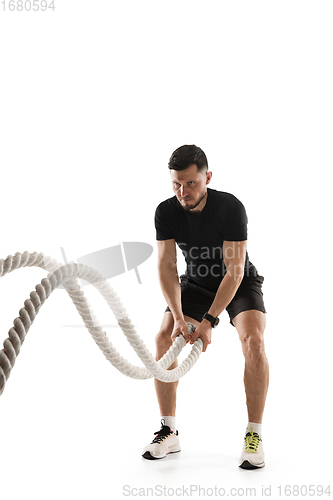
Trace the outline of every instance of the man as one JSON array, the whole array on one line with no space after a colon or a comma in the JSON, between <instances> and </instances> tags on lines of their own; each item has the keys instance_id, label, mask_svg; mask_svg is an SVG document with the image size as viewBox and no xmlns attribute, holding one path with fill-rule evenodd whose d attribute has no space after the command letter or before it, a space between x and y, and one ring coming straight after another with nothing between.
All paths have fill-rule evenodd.
<instances>
[{"instance_id":1,"label":"man","mask_svg":"<svg viewBox=\"0 0 333 500\"><path fill-rule=\"evenodd\" d=\"M263 337L266 321L265 310L261 288L264 279L249 260L247 249L247 218L245 210L240 201L231 194L207 188L212 178L205 153L196 145L184 145L173 152L168 164L175 196L164 201L156 208L155 219L158 253L158 269L161 288L168 306L165 312L160 330L156 338L156 360L160 359L169 348L178 335L182 334L191 344L200 337L203 343L203 353L212 340L212 330L219 322L218 317L225 308L228 312L231 324L236 328L241 342L245 361L244 381L248 414L248 423L245 434L243 451L239 462L240 468L255 469L265 466L261 432L261 425L269 379L269 368L265 353ZM155 379L155 387L161 414L162 429L156 432L153 441L143 449L143 457L149 460L163 458L168 454L181 451L175 417L177 382L165 383ZM181 249L187 264L186 274L179 279L177 269L176 242ZM197 328L190 336L187 332L187 322L193 323ZM176 360L169 369L177 367Z\"/></svg>"}]
</instances>

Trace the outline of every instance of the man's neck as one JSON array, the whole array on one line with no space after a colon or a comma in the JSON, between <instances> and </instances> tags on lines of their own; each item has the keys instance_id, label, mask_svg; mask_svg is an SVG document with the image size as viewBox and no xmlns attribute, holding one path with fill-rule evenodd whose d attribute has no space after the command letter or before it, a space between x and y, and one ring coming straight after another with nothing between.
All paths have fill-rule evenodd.
<instances>
[{"instance_id":1,"label":"man's neck","mask_svg":"<svg viewBox=\"0 0 333 500\"><path fill-rule=\"evenodd\" d=\"M206 204L207 200L208 193L206 189L206 192L204 196L198 205L194 208L188 211L188 214L192 217L197 217L202 211Z\"/></svg>"},{"instance_id":2,"label":"man's neck","mask_svg":"<svg viewBox=\"0 0 333 500\"><path fill-rule=\"evenodd\" d=\"M205 195L197 206L191 210L189 211L193 214L195 214L197 215L201 213L205 207L205 206L207 202L207 190Z\"/></svg>"}]
</instances>

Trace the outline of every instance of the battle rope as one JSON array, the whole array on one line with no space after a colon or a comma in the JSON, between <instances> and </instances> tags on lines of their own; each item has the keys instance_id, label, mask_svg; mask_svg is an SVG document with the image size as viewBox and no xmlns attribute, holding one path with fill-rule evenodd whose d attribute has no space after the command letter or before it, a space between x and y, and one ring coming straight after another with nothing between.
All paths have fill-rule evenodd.
<instances>
[{"instance_id":1,"label":"battle rope","mask_svg":"<svg viewBox=\"0 0 333 500\"><path fill-rule=\"evenodd\" d=\"M122 373L136 379L146 379L154 377L163 382L172 382L180 379L190 370L197 360L201 353L203 345L201 339L195 341L187 358L175 369L167 370L187 343L181 334L174 342L165 355L157 362L151 354L135 330L118 296L107 281L95 270L85 265L73 263L62 265L52 258L41 253L33 253L25 252L9 256L4 260L0 259L0 278L16 269L35 266L45 269L49 273L35 288L30 294L30 299L25 300L24 307L20 309L19 316L13 322L14 326L8 332L9 337L3 343L4 348L0 352L0 395L2 394L5 384L9 377L27 333L42 305L54 290L61 285L65 288L94 340L108 361ZM112 344L96 318L78 282L78 278L82 278L92 284L100 293L106 301L116 318L127 339L146 368L132 365L119 354ZM195 326L188 322L188 331L193 333Z\"/></svg>"}]
</instances>

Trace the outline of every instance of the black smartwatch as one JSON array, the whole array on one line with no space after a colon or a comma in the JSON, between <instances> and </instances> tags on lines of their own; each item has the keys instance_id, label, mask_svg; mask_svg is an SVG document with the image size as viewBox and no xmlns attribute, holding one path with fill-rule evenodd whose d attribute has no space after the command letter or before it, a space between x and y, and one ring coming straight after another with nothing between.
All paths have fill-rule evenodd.
<instances>
[{"instance_id":1,"label":"black smartwatch","mask_svg":"<svg viewBox=\"0 0 333 500\"><path fill-rule=\"evenodd\" d=\"M202 320L204 319L208 320L211 324L212 328L215 328L219 323L219 319L217 316L216 318L211 315L207 313L205 313L202 318Z\"/></svg>"}]
</instances>

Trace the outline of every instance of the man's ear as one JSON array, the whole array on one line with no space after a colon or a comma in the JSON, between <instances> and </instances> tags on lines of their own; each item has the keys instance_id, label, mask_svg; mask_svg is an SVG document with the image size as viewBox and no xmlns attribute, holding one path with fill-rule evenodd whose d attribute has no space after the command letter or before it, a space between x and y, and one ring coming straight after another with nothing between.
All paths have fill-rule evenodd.
<instances>
[{"instance_id":1,"label":"man's ear","mask_svg":"<svg viewBox=\"0 0 333 500\"><path fill-rule=\"evenodd\" d=\"M209 171L207 172L206 173L206 185L210 183L212 177L212 173L213 172Z\"/></svg>"}]
</instances>

